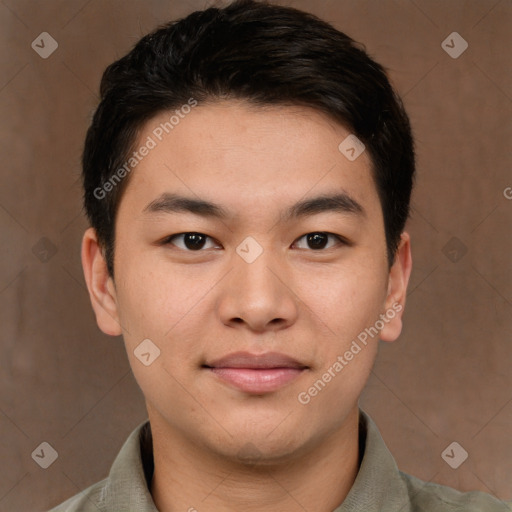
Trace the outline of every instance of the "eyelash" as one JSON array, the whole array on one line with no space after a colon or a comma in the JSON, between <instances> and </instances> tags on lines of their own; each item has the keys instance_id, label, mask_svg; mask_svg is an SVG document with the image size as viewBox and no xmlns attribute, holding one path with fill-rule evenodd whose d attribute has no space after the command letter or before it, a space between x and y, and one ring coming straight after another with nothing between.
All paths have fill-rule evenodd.
<instances>
[{"instance_id":1,"label":"eyelash","mask_svg":"<svg viewBox=\"0 0 512 512\"><path fill-rule=\"evenodd\" d=\"M173 239L184 235L195 234L203 236L210 240L214 240L213 238L203 233L195 232L184 232L171 235L162 240L161 245L174 245L172 242ZM333 233L322 231L313 231L315 232L310 232L303 235L296 240L300 240L308 235L315 234L321 234L338 239L339 245L351 245L348 241L339 235ZM197 250L191 250L187 248L183 248L177 247L178 249L183 251L192 253L197 252L197 253L206 251L202 248ZM318 252L322 252L337 247L337 245L331 247L316 249L305 249L311 251Z\"/></svg>"}]
</instances>

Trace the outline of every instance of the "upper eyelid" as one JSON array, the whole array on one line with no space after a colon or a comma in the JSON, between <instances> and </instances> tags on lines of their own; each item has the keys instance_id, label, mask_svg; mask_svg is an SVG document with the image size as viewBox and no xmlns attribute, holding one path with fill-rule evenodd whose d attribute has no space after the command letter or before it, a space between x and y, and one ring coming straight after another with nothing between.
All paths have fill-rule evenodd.
<instances>
[{"instance_id":1,"label":"upper eyelid","mask_svg":"<svg viewBox=\"0 0 512 512\"><path fill-rule=\"evenodd\" d=\"M173 238L184 235L192 233L202 235L220 245L220 243L215 238L200 232L180 232L166 237L162 240L162 244L166 244L170 243ZM301 239L310 234L317 233L322 233L335 238L342 244L348 244L349 242L343 237L334 233L326 231L310 231L298 237L294 242ZM202 252L204 249L200 249L196 251L186 250L188 252ZM318 250L317 252L322 252L322 250Z\"/></svg>"},{"instance_id":2,"label":"upper eyelid","mask_svg":"<svg viewBox=\"0 0 512 512\"><path fill-rule=\"evenodd\" d=\"M310 234L317 233L322 233L332 237L336 238L339 244L348 245L348 241L342 236L335 233L333 233L325 231L313 231L304 234L297 238L294 242ZM326 249L319 249L321 250L317 250L314 252L321 252ZM329 248L331 249L335 247L335 246L331 247Z\"/></svg>"},{"instance_id":3,"label":"upper eyelid","mask_svg":"<svg viewBox=\"0 0 512 512\"><path fill-rule=\"evenodd\" d=\"M218 243L218 241L213 237L201 232L192 231L188 232L182 232L173 234L168 236L163 239L164 242L176 237L189 234L196 234L201 235L212 240L213 240Z\"/></svg>"},{"instance_id":4,"label":"upper eyelid","mask_svg":"<svg viewBox=\"0 0 512 512\"><path fill-rule=\"evenodd\" d=\"M219 245L220 245L220 241L219 243L215 238L205 234L205 233L198 232L192 231L194 232L182 232L173 234L166 237L160 242L163 245L170 244L172 239L176 237L192 233L201 235L211 240L215 243ZM188 252L198 252L205 251L202 249L195 251L188 250L184 249L181 250L185 250Z\"/></svg>"}]
</instances>

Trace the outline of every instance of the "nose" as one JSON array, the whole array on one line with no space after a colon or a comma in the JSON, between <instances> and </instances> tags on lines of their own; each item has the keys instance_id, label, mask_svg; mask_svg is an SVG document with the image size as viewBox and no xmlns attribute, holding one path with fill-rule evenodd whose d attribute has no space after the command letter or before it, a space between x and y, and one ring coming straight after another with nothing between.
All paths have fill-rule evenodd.
<instances>
[{"instance_id":1,"label":"nose","mask_svg":"<svg viewBox=\"0 0 512 512\"><path fill-rule=\"evenodd\" d=\"M249 263L236 254L233 258L234 267L223 282L218 308L219 316L224 324L233 327L244 327L259 333L266 331L275 331L289 327L296 321L298 313L298 299L293 292L293 284L290 272L285 271L284 263L277 262L277 258L271 256L270 250L266 250L254 261Z\"/></svg>"}]
</instances>

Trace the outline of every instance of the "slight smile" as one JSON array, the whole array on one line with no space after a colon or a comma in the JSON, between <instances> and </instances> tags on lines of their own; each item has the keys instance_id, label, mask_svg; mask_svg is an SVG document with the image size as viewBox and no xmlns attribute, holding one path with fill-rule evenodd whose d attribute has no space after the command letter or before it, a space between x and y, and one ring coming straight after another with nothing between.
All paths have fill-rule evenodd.
<instances>
[{"instance_id":1,"label":"slight smile","mask_svg":"<svg viewBox=\"0 0 512 512\"><path fill-rule=\"evenodd\" d=\"M253 394L262 394L277 391L297 378L305 371L309 369L309 367L284 354L272 352L257 355L246 352L236 352L209 363L202 365L203 368L213 373L216 377L246 393Z\"/></svg>"}]
</instances>

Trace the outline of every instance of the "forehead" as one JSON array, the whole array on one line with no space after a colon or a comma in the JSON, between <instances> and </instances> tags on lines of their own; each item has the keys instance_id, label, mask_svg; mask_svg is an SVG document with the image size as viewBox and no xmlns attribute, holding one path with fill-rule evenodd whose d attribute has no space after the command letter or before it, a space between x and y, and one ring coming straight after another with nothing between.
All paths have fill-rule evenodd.
<instances>
[{"instance_id":1,"label":"forehead","mask_svg":"<svg viewBox=\"0 0 512 512\"><path fill-rule=\"evenodd\" d=\"M300 199L341 190L361 204L371 216L380 216L380 207L372 175L370 157L365 150L354 160L349 160L340 150L351 135L351 131L311 108L292 106L254 106L243 102L223 101L182 110L160 113L145 124L139 134L134 150L150 146L133 170L120 207L141 213L149 202L166 192L198 197L222 204L228 209L238 214L245 212L264 214L263 208L271 208L293 203Z\"/></svg>"}]
</instances>

